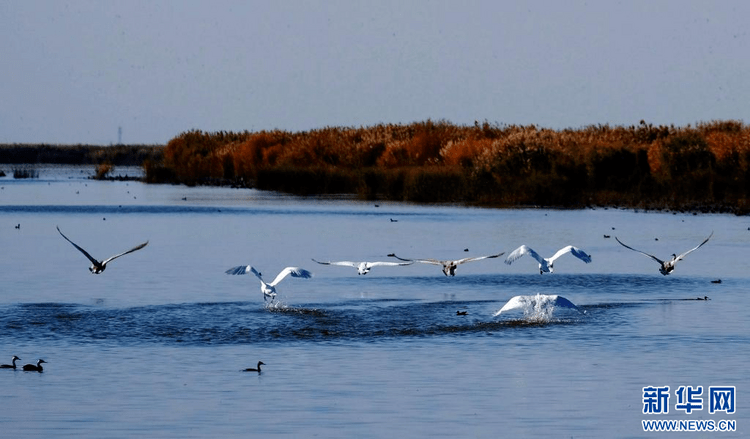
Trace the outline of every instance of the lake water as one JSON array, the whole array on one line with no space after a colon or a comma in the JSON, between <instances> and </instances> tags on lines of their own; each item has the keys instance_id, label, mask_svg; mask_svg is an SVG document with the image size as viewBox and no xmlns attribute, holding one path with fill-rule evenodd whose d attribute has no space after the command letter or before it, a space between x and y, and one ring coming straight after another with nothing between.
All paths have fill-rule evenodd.
<instances>
[{"instance_id":1,"label":"lake water","mask_svg":"<svg viewBox=\"0 0 750 439\"><path fill-rule=\"evenodd\" d=\"M746 365L750 356L750 261L750 218L727 215L648 213L611 209L565 211L533 209L506 210L368 202L326 198L301 198L252 190L91 181L80 168L41 168L37 179L14 180L8 166L0 168L11 176L0 179L0 363L21 356L20 366L44 358L44 373L0 370L4 402L0 417L3 437L242 437L655 437L665 433L644 432L642 420L730 420L735 432L699 432L695 437L737 437L750 432L750 376ZM453 259L502 252L504 256L460 265L454 277L445 277L438 266L377 267L363 277L353 268L319 265L311 260L390 261L389 252L403 257ZM266 305L255 276L226 276L227 268L249 263L270 279L289 264L313 271L312 279L288 278L278 285L277 303ZM589 265L567 254L555 263L555 273L541 275L530 255L504 265L505 255L524 243L546 256L571 243L593 255ZM512 296L561 295L579 306L580 311L558 308L543 316L519 311L493 316ZM663 258L695 247L713 231L712 240L680 262L672 275L662 276L655 261L619 246L613 237ZM100 260L148 240L148 247L113 261L102 275L90 275L87 259L57 233L56 228ZM736 410L709 412L709 387L735 386ZM669 387L668 413L643 413L648 386ZM679 386L702 387L703 408L689 412L677 408ZM263 360L263 374L240 371Z\"/></svg>"}]
</instances>

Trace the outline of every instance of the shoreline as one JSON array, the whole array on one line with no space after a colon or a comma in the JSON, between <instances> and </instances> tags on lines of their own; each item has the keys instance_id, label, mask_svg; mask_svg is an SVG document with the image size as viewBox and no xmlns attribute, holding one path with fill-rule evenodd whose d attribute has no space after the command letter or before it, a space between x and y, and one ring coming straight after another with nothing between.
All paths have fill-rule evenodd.
<instances>
[{"instance_id":1,"label":"shoreline","mask_svg":"<svg viewBox=\"0 0 750 439\"><path fill-rule=\"evenodd\" d=\"M271 188L260 188L252 182L241 180L207 179L196 184L190 185L179 182L147 182L147 176L115 175L96 176L96 166L92 164L65 164L64 166L92 171L82 180L111 181L134 181L149 184L219 187L235 189L250 189L273 192L278 192L308 198L329 198L345 197L360 201L375 202L391 202L430 206L444 205L470 208L509 209L585 210L631 210L636 212L651 213L694 214L731 214L737 216L746 216L749 212L740 212L732 206L696 203L682 206L668 206L653 202L644 202L636 205L614 204L600 204L592 203L576 205L552 205L530 204L500 205L461 201L450 201L432 202L405 200L396 200L384 198L364 199L356 193L316 193L298 194ZM19 166L32 171L37 167L61 165L57 163L28 163L12 164L0 163L0 178L7 180L38 179L38 172L35 176L13 177L13 166ZM118 171L115 165L114 172ZM8 174L8 167L11 167Z\"/></svg>"},{"instance_id":2,"label":"shoreline","mask_svg":"<svg viewBox=\"0 0 750 439\"><path fill-rule=\"evenodd\" d=\"M177 184L262 189L303 196L347 194L367 201L404 201L428 205L448 203L472 207L515 208L529 206L558 209L621 208L651 211L750 214L750 127L739 121L714 121L685 127L655 126L642 122L636 126L595 125L577 129L553 130L538 127L477 123L473 126L457 126L445 121L426 121L402 125L380 125L369 127L332 127L302 132L273 131L208 133L196 130L177 135L166 145L0 145L0 163L30 167L42 163L96 166L95 178L114 179L112 168L125 165L142 167L147 184Z\"/></svg>"}]
</instances>

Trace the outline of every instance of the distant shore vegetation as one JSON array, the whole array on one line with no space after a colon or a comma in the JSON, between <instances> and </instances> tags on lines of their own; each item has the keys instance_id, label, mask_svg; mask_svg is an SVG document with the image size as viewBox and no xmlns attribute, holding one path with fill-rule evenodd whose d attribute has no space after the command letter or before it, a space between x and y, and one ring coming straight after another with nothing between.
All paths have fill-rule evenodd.
<instances>
[{"instance_id":1,"label":"distant shore vegetation","mask_svg":"<svg viewBox=\"0 0 750 439\"><path fill-rule=\"evenodd\" d=\"M89 145L19 144L0 144L0 164L40 164L95 165L108 164L112 166L141 166L148 161L162 161L163 145L113 145L109 146Z\"/></svg>"},{"instance_id":2,"label":"distant shore vegetation","mask_svg":"<svg viewBox=\"0 0 750 439\"><path fill-rule=\"evenodd\" d=\"M118 166L141 166L152 161L159 162L163 160L163 145L114 145L108 146L86 145L18 144L0 144L0 163L12 166L14 178L37 178L39 174L37 170L33 168L33 164L82 165L94 165L94 179L134 179L129 177L115 177L109 174ZM0 168L0 177L6 174ZM13 165L26 165L26 167L19 167Z\"/></svg>"},{"instance_id":3,"label":"distant shore vegetation","mask_svg":"<svg viewBox=\"0 0 750 439\"><path fill-rule=\"evenodd\" d=\"M51 147L0 145L0 163L61 163L54 160L64 156L67 163L105 165L142 165L148 183L178 183L190 185L229 185L279 191L300 195L351 194L366 200L391 200L427 203L457 203L476 206L577 208L601 206L657 210L750 213L750 126L736 120L704 122L686 126L654 126L643 121L633 126L592 125L576 129L553 130L536 126L507 125L479 122L469 126L430 120L408 124L383 124L367 127L327 127L308 131L204 132L197 129L179 134L165 146L151 145L96 147L63 147L62 156ZM24 161L7 161L7 151L14 151L13 157Z\"/></svg>"},{"instance_id":4,"label":"distant shore vegetation","mask_svg":"<svg viewBox=\"0 0 750 439\"><path fill-rule=\"evenodd\" d=\"M632 126L593 125L577 129L552 130L535 126L504 125L478 122L471 126L460 126L444 121L428 121L404 125L386 124L360 128L328 127L309 131L207 132L195 130L183 133L172 139L164 148L162 161L145 162L146 179L150 182L172 182L188 184L232 184L304 195L323 194L357 194L361 199L463 204L502 207L538 206L564 208L599 206L750 213L750 127L739 121L712 121L684 127L654 126L645 122Z\"/></svg>"}]
</instances>

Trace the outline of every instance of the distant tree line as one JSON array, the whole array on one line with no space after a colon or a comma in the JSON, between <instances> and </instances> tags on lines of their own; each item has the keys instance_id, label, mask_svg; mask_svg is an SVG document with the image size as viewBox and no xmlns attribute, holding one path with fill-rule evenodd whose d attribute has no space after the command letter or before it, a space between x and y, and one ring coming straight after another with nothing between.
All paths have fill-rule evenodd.
<instances>
[{"instance_id":1,"label":"distant tree line","mask_svg":"<svg viewBox=\"0 0 750 439\"><path fill-rule=\"evenodd\" d=\"M161 161L164 145L116 145L112 146L78 145L26 144L0 144L0 163L7 164L61 164L78 165L87 164L98 165L107 164L113 166L141 166L148 161Z\"/></svg>"}]
</instances>

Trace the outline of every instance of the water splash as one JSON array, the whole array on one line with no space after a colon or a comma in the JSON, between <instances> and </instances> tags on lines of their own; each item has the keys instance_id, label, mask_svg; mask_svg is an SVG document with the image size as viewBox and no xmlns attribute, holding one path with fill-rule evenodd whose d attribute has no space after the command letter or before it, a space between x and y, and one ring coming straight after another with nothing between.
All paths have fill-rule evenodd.
<instances>
[{"instance_id":1,"label":"water splash","mask_svg":"<svg viewBox=\"0 0 750 439\"><path fill-rule=\"evenodd\" d=\"M277 311L286 311L289 307L284 303L280 301L275 300L268 302L264 302L264 308L267 310L272 312Z\"/></svg>"},{"instance_id":2,"label":"water splash","mask_svg":"<svg viewBox=\"0 0 750 439\"><path fill-rule=\"evenodd\" d=\"M553 319L553 315L556 311L563 310L570 310L579 313L583 313L573 302L562 296L555 295L535 294L537 295L517 296L512 298L498 311L492 316L497 316L504 312L518 311L522 312L525 320L532 322L549 322Z\"/></svg>"}]
</instances>

